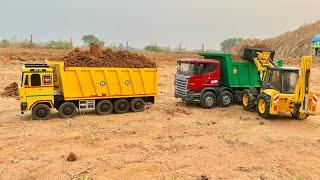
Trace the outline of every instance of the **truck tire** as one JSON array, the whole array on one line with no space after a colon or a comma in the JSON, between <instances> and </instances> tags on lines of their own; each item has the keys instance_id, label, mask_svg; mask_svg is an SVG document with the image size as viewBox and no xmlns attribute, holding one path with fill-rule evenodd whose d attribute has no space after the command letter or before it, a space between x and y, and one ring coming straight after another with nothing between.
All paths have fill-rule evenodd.
<instances>
[{"instance_id":1,"label":"truck tire","mask_svg":"<svg viewBox=\"0 0 320 180\"><path fill-rule=\"evenodd\" d=\"M140 98L133 98L135 99L131 100L130 105L132 111L135 112L139 112L143 111L145 106L144 107L145 103L144 100Z\"/></svg>"},{"instance_id":2,"label":"truck tire","mask_svg":"<svg viewBox=\"0 0 320 180\"><path fill-rule=\"evenodd\" d=\"M107 100L103 100L99 101L96 107L96 110L97 114L101 115L105 115L110 114L113 110L113 105L111 101Z\"/></svg>"},{"instance_id":3,"label":"truck tire","mask_svg":"<svg viewBox=\"0 0 320 180\"><path fill-rule=\"evenodd\" d=\"M271 118L270 111L270 98L269 96L265 94L262 94L258 96L258 99L257 110L260 116L264 118L265 119L269 119Z\"/></svg>"},{"instance_id":4,"label":"truck tire","mask_svg":"<svg viewBox=\"0 0 320 180\"><path fill-rule=\"evenodd\" d=\"M32 119L37 120L47 120L49 117L51 113L51 111L49 107L45 104L39 104L35 106L32 110Z\"/></svg>"},{"instance_id":5,"label":"truck tire","mask_svg":"<svg viewBox=\"0 0 320 180\"><path fill-rule=\"evenodd\" d=\"M231 105L233 101L233 96L231 92L227 91L222 91L222 93L220 95L220 99L219 103L220 101L220 106L223 107L227 107Z\"/></svg>"},{"instance_id":6,"label":"truck tire","mask_svg":"<svg viewBox=\"0 0 320 180\"><path fill-rule=\"evenodd\" d=\"M255 105L255 99L251 91L252 90L246 89L243 91L242 98L241 102L243 107L246 111L254 111L255 107L254 109Z\"/></svg>"},{"instance_id":7,"label":"truck tire","mask_svg":"<svg viewBox=\"0 0 320 180\"><path fill-rule=\"evenodd\" d=\"M74 103L69 102L65 102L62 104L61 105L58 110L58 112L61 118L71 118L75 116L77 112L77 108Z\"/></svg>"},{"instance_id":8,"label":"truck tire","mask_svg":"<svg viewBox=\"0 0 320 180\"><path fill-rule=\"evenodd\" d=\"M122 114L128 112L130 108L130 106L129 102L125 99L119 99L115 101L114 105L114 109L115 113L120 114Z\"/></svg>"},{"instance_id":9,"label":"truck tire","mask_svg":"<svg viewBox=\"0 0 320 180\"><path fill-rule=\"evenodd\" d=\"M216 106L217 102L217 99L215 94L211 92L206 92L204 93L203 93L200 100L200 104L202 108L207 109L214 108L212 107Z\"/></svg>"}]
</instances>

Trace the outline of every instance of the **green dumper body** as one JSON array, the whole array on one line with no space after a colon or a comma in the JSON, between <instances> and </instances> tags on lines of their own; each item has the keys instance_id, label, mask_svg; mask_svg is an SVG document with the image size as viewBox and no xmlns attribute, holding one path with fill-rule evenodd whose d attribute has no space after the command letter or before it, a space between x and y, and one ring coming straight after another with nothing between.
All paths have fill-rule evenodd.
<instances>
[{"instance_id":1,"label":"green dumper body","mask_svg":"<svg viewBox=\"0 0 320 180\"><path fill-rule=\"evenodd\" d=\"M261 86L260 76L256 66L253 61L246 60L236 61L232 60L232 58L231 54L219 53L208 53L204 52L199 54L202 56L206 59L214 59L219 61L220 63L220 76L221 86L228 87L232 89L238 89L240 90L244 88L260 88Z\"/></svg>"}]
</instances>

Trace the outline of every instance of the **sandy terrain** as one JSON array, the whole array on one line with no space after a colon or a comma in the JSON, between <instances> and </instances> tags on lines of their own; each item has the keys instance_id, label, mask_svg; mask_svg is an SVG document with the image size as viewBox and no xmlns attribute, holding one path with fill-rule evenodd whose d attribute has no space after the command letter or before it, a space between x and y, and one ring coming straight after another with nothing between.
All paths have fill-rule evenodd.
<instances>
[{"instance_id":1,"label":"sandy terrain","mask_svg":"<svg viewBox=\"0 0 320 180\"><path fill-rule=\"evenodd\" d=\"M20 115L19 106L19 101L13 98L7 98L1 97L2 101L0 105L0 179L76 179L80 178L99 179L243 179L320 179L320 116L313 116L303 121L282 117L268 121L260 118L256 113L244 111L238 104L228 108L216 108L209 110L205 110L196 106L186 105L173 97L173 81L175 70L174 62L170 61L159 60L159 94L157 104L149 106L144 112L119 115L98 116L93 113L77 116L73 119L67 120L58 118L57 113L48 121L32 121L29 114ZM1 58L0 65L0 90L13 81L18 81L20 76L20 65L26 61L6 60ZM320 67L315 67L313 77L314 85L313 89L320 90ZM78 161L70 162L66 160L70 152L74 152L78 156ZM155 55L155 59L162 59Z\"/></svg>"}]
</instances>

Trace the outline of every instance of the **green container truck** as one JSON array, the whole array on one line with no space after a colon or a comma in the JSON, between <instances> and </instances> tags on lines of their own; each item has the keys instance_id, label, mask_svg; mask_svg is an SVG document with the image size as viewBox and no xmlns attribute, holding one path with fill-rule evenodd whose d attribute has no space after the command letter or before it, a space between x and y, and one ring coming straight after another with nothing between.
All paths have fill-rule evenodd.
<instances>
[{"instance_id":1,"label":"green container truck","mask_svg":"<svg viewBox=\"0 0 320 180\"><path fill-rule=\"evenodd\" d=\"M206 59L214 59L219 61L220 63L220 79L221 81L220 86L228 87L233 88L240 88L246 87L244 88L250 87L259 88L261 85L260 80L259 73L253 61L239 60L233 60L231 54L227 54L207 53L200 53L200 55L204 57Z\"/></svg>"},{"instance_id":2,"label":"green container truck","mask_svg":"<svg viewBox=\"0 0 320 180\"><path fill-rule=\"evenodd\" d=\"M204 57L203 59L182 59L177 61L177 72L175 78L175 97L187 102L198 103L204 108L211 108L218 105L220 106L227 107L235 101L240 101L244 96L253 100L259 93L261 86L261 82L260 75L254 62L252 61L241 59L238 56L237 59L231 59L236 56L224 53L211 53L206 52L198 54ZM251 104L248 108L252 109Z\"/></svg>"}]
</instances>

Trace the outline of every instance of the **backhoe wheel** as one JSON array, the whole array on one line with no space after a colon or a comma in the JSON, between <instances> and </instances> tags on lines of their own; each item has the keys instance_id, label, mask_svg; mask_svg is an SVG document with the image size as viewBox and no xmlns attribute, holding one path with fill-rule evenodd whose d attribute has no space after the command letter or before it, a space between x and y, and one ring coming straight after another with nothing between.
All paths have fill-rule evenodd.
<instances>
[{"instance_id":1,"label":"backhoe wheel","mask_svg":"<svg viewBox=\"0 0 320 180\"><path fill-rule=\"evenodd\" d=\"M291 115L294 119L299 119L300 115L300 113L298 112L292 112Z\"/></svg>"},{"instance_id":2,"label":"backhoe wheel","mask_svg":"<svg viewBox=\"0 0 320 180\"><path fill-rule=\"evenodd\" d=\"M231 105L233 101L233 96L231 92L227 91L223 91L220 96L220 106L225 107L227 107Z\"/></svg>"},{"instance_id":3,"label":"backhoe wheel","mask_svg":"<svg viewBox=\"0 0 320 180\"><path fill-rule=\"evenodd\" d=\"M217 99L215 94L211 92L206 92L204 93L203 93L200 100L200 104L202 108L207 109L213 108L217 103Z\"/></svg>"},{"instance_id":4,"label":"backhoe wheel","mask_svg":"<svg viewBox=\"0 0 320 180\"><path fill-rule=\"evenodd\" d=\"M291 116L296 119L303 119L301 120L308 118L309 114L305 114L305 115L301 117L300 114L300 112L294 112L290 114L292 115Z\"/></svg>"},{"instance_id":5,"label":"backhoe wheel","mask_svg":"<svg viewBox=\"0 0 320 180\"><path fill-rule=\"evenodd\" d=\"M65 102L59 107L58 112L61 118L71 118L75 116L77 112L77 108L74 103L69 102Z\"/></svg>"},{"instance_id":6,"label":"backhoe wheel","mask_svg":"<svg viewBox=\"0 0 320 180\"><path fill-rule=\"evenodd\" d=\"M101 115L105 115L110 114L113 110L113 105L111 101L107 100L103 100L99 101L96 107L96 110L97 114Z\"/></svg>"},{"instance_id":7,"label":"backhoe wheel","mask_svg":"<svg viewBox=\"0 0 320 180\"><path fill-rule=\"evenodd\" d=\"M144 101L144 100L140 98L136 98L132 100L131 99L130 106L132 111L135 112L140 112L144 110L144 104L145 106Z\"/></svg>"},{"instance_id":8,"label":"backhoe wheel","mask_svg":"<svg viewBox=\"0 0 320 180\"><path fill-rule=\"evenodd\" d=\"M130 106L129 102L125 99L119 99L115 101L114 106L114 111L118 114L122 114L128 112L130 108Z\"/></svg>"},{"instance_id":9,"label":"backhoe wheel","mask_svg":"<svg viewBox=\"0 0 320 180\"><path fill-rule=\"evenodd\" d=\"M246 89L243 92L242 97L242 101L241 101L243 108L247 111L254 111L255 103L255 99L251 91L252 90Z\"/></svg>"},{"instance_id":10,"label":"backhoe wheel","mask_svg":"<svg viewBox=\"0 0 320 180\"><path fill-rule=\"evenodd\" d=\"M32 110L32 119L37 120L47 120L49 117L51 113L51 111L49 107L45 104L39 104L35 106Z\"/></svg>"},{"instance_id":11,"label":"backhoe wheel","mask_svg":"<svg viewBox=\"0 0 320 180\"><path fill-rule=\"evenodd\" d=\"M270 97L268 95L264 94L258 96L258 101L257 108L259 115L265 119L269 119L271 118L270 111Z\"/></svg>"}]
</instances>

